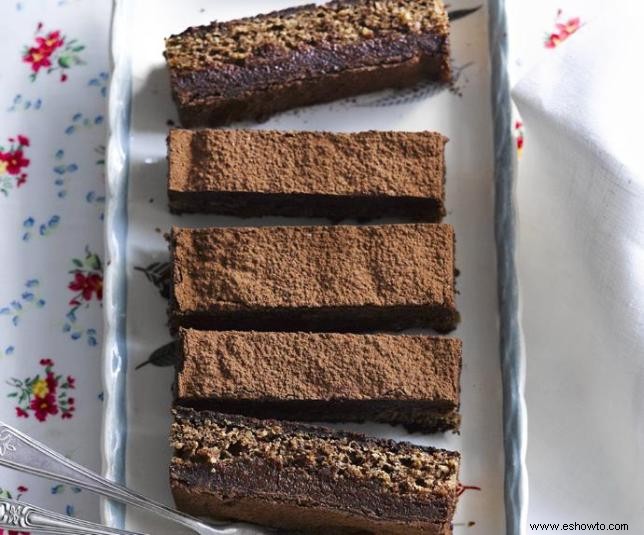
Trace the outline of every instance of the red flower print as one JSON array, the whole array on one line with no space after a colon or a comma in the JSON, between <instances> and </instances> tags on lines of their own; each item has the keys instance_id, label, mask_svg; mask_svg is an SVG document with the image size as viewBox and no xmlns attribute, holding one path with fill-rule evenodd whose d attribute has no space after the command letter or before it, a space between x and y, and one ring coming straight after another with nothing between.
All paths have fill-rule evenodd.
<instances>
[{"instance_id":1,"label":"red flower print","mask_svg":"<svg viewBox=\"0 0 644 535\"><path fill-rule=\"evenodd\" d=\"M67 376L67 381L63 380L63 376L54 372L54 360L47 358L41 358L39 364L44 368L43 372L23 380L12 378L7 382L15 390L7 395L11 398L17 399L15 410L17 416L21 418L29 418L32 413L39 422L45 422L49 416L59 415L63 419L71 419L75 410L74 399L67 397L70 390L75 387L75 379L71 376Z\"/></svg>"},{"instance_id":2,"label":"red flower print","mask_svg":"<svg viewBox=\"0 0 644 535\"><path fill-rule=\"evenodd\" d=\"M57 49L61 47L64 43L64 37L61 37L61 32L57 30L49 33L44 37L37 37L36 40L39 50L46 54L50 55Z\"/></svg>"},{"instance_id":3,"label":"red flower print","mask_svg":"<svg viewBox=\"0 0 644 535\"><path fill-rule=\"evenodd\" d=\"M554 48L564 41L574 33L581 27L581 21L579 17L572 17L566 23L556 22L555 25L555 31L551 33L547 36L544 44L546 48ZM558 18L561 14L561 11L558 12Z\"/></svg>"},{"instance_id":4,"label":"red flower print","mask_svg":"<svg viewBox=\"0 0 644 535\"><path fill-rule=\"evenodd\" d=\"M82 297L86 301L90 301L95 293L98 300L102 300L103 292L103 280L101 274L94 273L87 275L76 271L74 279L69 285L68 288L73 291L81 292Z\"/></svg>"},{"instance_id":5,"label":"red flower print","mask_svg":"<svg viewBox=\"0 0 644 535\"><path fill-rule=\"evenodd\" d=\"M102 275L94 274L89 277L90 283L94 289L96 296L98 300L102 300L103 294L103 280Z\"/></svg>"},{"instance_id":6,"label":"red flower print","mask_svg":"<svg viewBox=\"0 0 644 535\"><path fill-rule=\"evenodd\" d=\"M64 39L61 35L60 31L54 31L44 36L36 37L36 46L29 47L23 57L23 61L31 64L32 71L36 73L44 67L48 68L52 66L51 57L54 52L64 44Z\"/></svg>"},{"instance_id":7,"label":"red flower print","mask_svg":"<svg viewBox=\"0 0 644 535\"><path fill-rule=\"evenodd\" d=\"M516 143L517 145L517 150L520 157L524 146L524 140L523 123L517 120L515 123L515 128L517 139Z\"/></svg>"},{"instance_id":8,"label":"red flower print","mask_svg":"<svg viewBox=\"0 0 644 535\"><path fill-rule=\"evenodd\" d=\"M25 63L30 64L32 73L30 77L33 82L36 79L39 72L43 69L50 73L56 70L61 70L61 74L60 78L61 82L66 81L67 75L64 71L76 65L85 63L79 54L85 47L75 39L68 40L59 29L42 35L43 24L39 22L36 31L35 43L25 47L22 58Z\"/></svg>"},{"instance_id":9,"label":"red flower print","mask_svg":"<svg viewBox=\"0 0 644 535\"><path fill-rule=\"evenodd\" d=\"M17 491L20 493L24 493L28 491L28 488L22 485L17 487Z\"/></svg>"},{"instance_id":10,"label":"red flower print","mask_svg":"<svg viewBox=\"0 0 644 535\"><path fill-rule=\"evenodd\" d=\"M72 292L76 292L69 301L70 308L65 315L66 321L63 326L63 332L70 333L72 340L78 340L85 336L88 344L94 346L97 342L97 332L95 328L86 328L78 325L80 310L89 308L94 297L98 302L97 306L102 307L103 291L103 265L99 255L93 252L86 245L84 258L71 258L72 268L69 272L73 279L67 286Z\"/></svg>"},{"instance_id":11,"label":"red flower print","mask_svg":"<svg viewBox=\"0 0 644 535\"><path fill-rule=\"evenodd\" d=\"M62 418L65 419L71 419L75 410L75 398L72 397L67 399L67 403L63 405L62 410L63 408Z\"/></svg>"},{"instance_id":12,"label":"red flower print","mask_svg":"<svg viewBox=\"0 0 644 535\"><path fill-rule=\"evenodd\" d=\"M7 148L0 146L0 193L6 196L13 187L15 181L15 187L20 187L26 183L28 174L23 170L30 165L30 160L25 157L24 149L30 146L30 139L22 134L16 137L8 137L9 147Z\"/></svg>"},{"instance_id":13,"label":"red flower print","mask_svg":"<svg viewBox=\"0 0 644 535\"><path fill-rule=\"evenodd\" d=\"M54 374L51 371L47 373L46 379L46 383L48 390L51 394L55 394L57 388L58 382Z\"/></svg>"},{"instance_id":14,"label":"red flower print","mask_svg":"<svg viewBox=\"0 0 644 535\"><path fill-rule=\"evenodd\" d=\"M30 533L28 532L23 531L7 530L6 534L9 535L30 535ZM5 532L1 527L0 529L0 535L4 535L6 533Z\"/></svg>"},{"instance_id":15,"label":"red flower print","mask_svg":"<svg viewBox=\"0 0 644 535\"><path fill-rule=\"evenodd\" d=\"M24 157L22 149L18 149L11 152L5 152L7 153L0 152L0 161L4 162L6 166L6 172L12 175L19 175L23 167L29 166L30 160L25 158Z\"/></svg>"},{"instance_id":16,"label":"red flower print","mask_svg":"<svg viewBox=\"0 0 644 535\"><path fill-rule=\"evenodd\" d=\"M38 48L34 47L30 47L22 58L25 63L31 63L31 68L34 73L38 73L42 68L47 67L51 67L52 64L50 59L50 55L45 52L45 53Z\"/></svg>"},{"instance_id":17,"label":"red flower print","mask_svg":"<svg viewBox=\"0 0 644 535\"><path fill-rule=\"evenodd\" d=\"M58 415L58 408L55 395L52 392L43 397L34 397L30 404L30 408L34 411L36 419L41 422L45 422L49 415Z\"/></svg>"}]
</instances>

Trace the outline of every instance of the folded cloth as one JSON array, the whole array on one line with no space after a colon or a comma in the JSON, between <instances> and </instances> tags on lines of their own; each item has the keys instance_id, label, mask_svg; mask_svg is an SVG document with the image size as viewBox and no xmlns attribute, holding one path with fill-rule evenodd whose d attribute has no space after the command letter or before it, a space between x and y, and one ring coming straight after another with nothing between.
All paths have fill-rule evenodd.
<instances>
[{"instance_id":1,"label":"folded cloth","mask_svg":"<svg viewBox=\"0 0 644 535\"><path fill-rule=\"evenodd\" d=\"M630 523L630 532L644 533L644 280L644 153L640 133L644 120L639 54L644 48L644 32L640 29L644 7L638 1L606 5L608 12L587 22L574 36L548 55L514 87L513 96L524 121L525 146L519 166L518 190L519 242L518 260L527 361L526 391L529 428L527 465L530 491L529 522Z\"/></svg>"}]
</instances>

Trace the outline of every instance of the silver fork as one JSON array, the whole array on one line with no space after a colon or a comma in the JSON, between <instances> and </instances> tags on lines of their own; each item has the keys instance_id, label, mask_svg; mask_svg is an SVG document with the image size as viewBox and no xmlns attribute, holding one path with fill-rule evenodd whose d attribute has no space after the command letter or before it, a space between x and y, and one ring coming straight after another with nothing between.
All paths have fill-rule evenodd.
<instances>
[{"instance_id":1,"label":"silver fork","mask_svg":"<svg viewBox=\"0 0 644 535\"><path fill-rule=\"evenodd\" d=\"M109 498L141 508L187 527L201 535L246 535L257 534L257 529L245 524L221 524L217 526L210 526L193 517L181 513L143 496L123 486L108 480L68 459L10 426L0 422L0 465L20 471L77 486Z\"/></svg>"},{"instance_id":2,"label":"silver fork","mask_svg":"<svg viewBox=\"0 0 644 535\"><path fill-rule=\"evenodd\" d=\"M40 533L45 532L51 535L72 535L81 533L85 535L143 535L137 533L111 528L46 510L30 504L6 499L0 499L0 527L8 531L28 530L32 533Z\"/></svg>"}]
</instances>

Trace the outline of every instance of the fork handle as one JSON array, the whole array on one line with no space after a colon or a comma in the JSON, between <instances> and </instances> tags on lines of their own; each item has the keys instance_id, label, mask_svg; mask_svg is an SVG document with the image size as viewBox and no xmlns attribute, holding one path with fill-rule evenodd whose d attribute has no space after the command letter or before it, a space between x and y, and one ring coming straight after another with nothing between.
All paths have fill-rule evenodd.
<instances>
[{"instance_id":1,"label":"fork handle","mask_svg":"<svg viewBox=\"0 0 644 535\"><path fill-rule=\"evenodd\" d=\"M214 535L229 535L232 530L224 528L220 529L211 526L207 526L195 518L176 511L159 503L149 499L123 486L110 481L68 459L10 426L0 422L0 466L4 466L24 472L77 486L115 500L142 508L170 520L184 525L198 532L206 531Z\"/></svg>"},{"instance_id":2,"label":"fork handle","mask_svg":"<svg viewBox=\"0 0 644 535\"><path fill-rule=\"evenodd\" d=\"M93 535L142 535L135 533L107 527L46 510L36 506L21 502L5 499L0 499L0 527L11 532L19 530L28 530L34 533L44 532L54 535L72 535L76 534Z\"/></svg>"}]
</instances>

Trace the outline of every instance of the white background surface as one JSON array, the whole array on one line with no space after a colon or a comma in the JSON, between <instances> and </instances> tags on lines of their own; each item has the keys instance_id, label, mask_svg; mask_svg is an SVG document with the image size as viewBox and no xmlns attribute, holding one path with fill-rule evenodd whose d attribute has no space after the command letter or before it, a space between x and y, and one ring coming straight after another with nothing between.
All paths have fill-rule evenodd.
<instances>
[{"instance_id":1,"label":"white background surface","mask_svg":"<svg viewBox=\"0 0 644 535\"><path fill-rule=\"evenodd\" d=\"M526 141L518 181L520 232L519 264L523 302L523 322L527 351L527 397L529 422L528 467L530 478L530 522L629 523L629 533L644 533L644 203L644 161L638 127L644 120L641 92L642 74L633 70L630 52L644 49L643 33L631 21L642 20L644 5L625 2L617 10L596 15L586 10L580 31L527 71L513 91L525 124Z\"/></svg>"}]
</instances>

